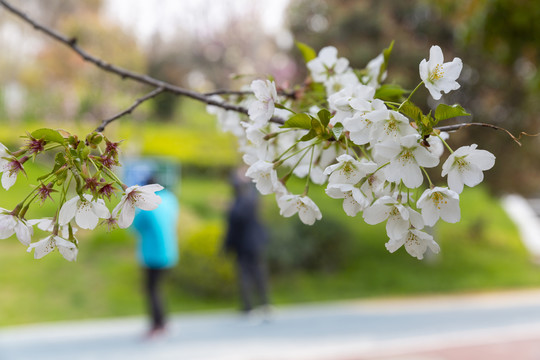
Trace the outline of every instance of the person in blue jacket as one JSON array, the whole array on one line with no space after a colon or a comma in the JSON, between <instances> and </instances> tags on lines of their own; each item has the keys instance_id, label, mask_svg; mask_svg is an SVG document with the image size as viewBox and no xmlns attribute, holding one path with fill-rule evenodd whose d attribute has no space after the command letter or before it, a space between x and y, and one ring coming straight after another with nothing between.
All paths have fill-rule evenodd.
<instances>
[{"instance_id":1,"label":"person in blue jacket","mask_svg":"<svg viewBox=\"0 0 540 360\"><path fill-rule=\"evenodd\" d=\"M136 214L133 224L137 234L137 254L138 260L145 273L145 293L148 300L149 313L151 318L151 326L148 334L149 338L165 332L166 319L161 291L161 284L164 274L179 262L177 228L179 212L179 205L174 193L164 189L156 193L163 200L156 210L148 211L139 210Z\"/></svg>"}]
</instances>

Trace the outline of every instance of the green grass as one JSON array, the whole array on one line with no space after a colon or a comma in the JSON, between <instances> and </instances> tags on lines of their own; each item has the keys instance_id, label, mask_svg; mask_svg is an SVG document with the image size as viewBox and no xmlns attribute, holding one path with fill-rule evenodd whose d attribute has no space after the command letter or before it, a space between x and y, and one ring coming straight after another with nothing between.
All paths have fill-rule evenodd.
<instances>
[{"instance_id":1,"label":"green grass","mask_svg":"<svg viewBox=\"0 0 540 360\"><path fill-rule=\"evenodd\" d=\"M218 129L213 116L206 113L203 105L192 100L183 100L179 109L178 120L173 122L147 121L142 123L130 117L123 118L107 127L105 134L113 141L127 140L122 144L121 151L135 155L143 155L166 156L181 162L183 166L191 166L203 168L216 167L227 167L236 165L240 158L236 150L237 141L232 134L224 133ZM45 125L39 122L11 124L4 127L0 133L0 142L12 149L22 145L24 141L20 136L43 127L62 129L83 138L96 127L98 123L60 122Z\"/></svg>"},{"instance_id":2,"label":"green grass","mask_svg":"<svg viewBox=\"0 0 540 360\"><path fill-rule=\"evenodd\" d=\"M315 188L310 193L323 211L323 221L332 220L331 225L347 228L352 236L349 259L339 271L327 272L299 271L272 277L272 299L277 304L370 297L497 289L537 286L540 281L540 270L529 261L529 257L519 240L517 231L497 202L482 188L466 189L462 197L462 221L457 224L442 223L434 231L442 250L439 255L430 256L423 262L410 257L402 248L393 254L388 253L383 244L387 241L383 225L367 226L360 217L351 218L343 215L340 201L326 197L321 188ZM57 251L36 261L14 237L0 241L0 326L45 321L144 314L145 309L141 293L141 274L135 259L135 243L129 230L116 230L110 233L100 230L93 232L79 232L80 252L76 263L66 262ZM232 193L225 179L184 177L178 193L181 203L180 236L182 243L192 234L210 226L224 227L224 216ZM214 298L198 296L170 281L168 287L169 309L174 312L235 307L235 297ZM0 190L1 205L7 208L13 207L26 189L24 179L20 179L11 191ZM281 220L272 195L263 198L263 213L267 219L279 218L278 227L299 221L296 217ZM50 208L44 207L38 209L31 217L43 216ZM29 177L35 176L36 167L28 167ZM335 238L336 244L344 239Z\"/></svg>"},{"instance_id":3,"label":"green grass","mask_svg":"<svg viewBox=\"0 0 540 360\"><path fill-rule=\"evenodd\" d=\"M350 227L357 241L352 257L358 259L338 274L328 273L313 274L309 273L301 273L275 280L274 286L276 302L291 302L380 296L418 294L465 291L478 291L504 288L535 287L540 281L540 269L530 261L530 257L521 243L516 229L496 199L490 197L484 188L465 189L461 199L462 221L456 224L440 222L433 232L441 247L440 255L429 254L424 261L419 261L407 254L403 248L390 255L383 245L387 240L383 225L373 226L365 225L360 217L352 218L343 217L340 221L343 225ZM324 213L331 217L339 216L340 209L329 203L333 201L319 195L314 197Z\"/></svg>"}]
</instances>

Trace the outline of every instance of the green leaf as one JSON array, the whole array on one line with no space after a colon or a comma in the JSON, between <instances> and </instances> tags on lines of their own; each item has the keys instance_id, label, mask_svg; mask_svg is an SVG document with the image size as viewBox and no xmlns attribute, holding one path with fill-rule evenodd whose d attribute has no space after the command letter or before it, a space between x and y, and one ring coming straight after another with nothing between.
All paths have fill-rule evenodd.
<instances>
[{"instance_id":1,"label":"green leaf","mask_svg":"<svg viewBox=\"0 0 540 360\"><path fill-rule=\"evenodd\" d=\"M403 95L409 91L402 88L401 86L393 84L384 84L377 89L374 97L386 101L390 101L399 102Z\"/></svg>"},{"instance_id":2,"label":"green leaf","mask_svg":"<svg viewBox=\"0 0 540 360\"><path fill-rule=\"evenodd\" d=\"M66 160L64 154L61 152L60 152L55 155L55 163L61 166L62 164L63 166L66 162Z\"/></svg>"},{"instance_id":3,"label":"green leaf","mask_svg":"<svg viewBox=\"0 0 540 360\"><path fill-rule=\"evenodd\" d=\"M292 110L288 108L281 104L277 103L276 103L273 105L277 108L286 110L294 114L295 114L295 111Z\"/></svg>"},{"instance_id":4,"label":"green leaf","mask_svg":"<svg viewBox=\"0 0 540 360\"><path fill-rule=\"evenodd\" d=\"M311 129L312 125L312 118L308 115L304 113L297 113L288 119L281 127L284 128L294 128Z\"/></svg>"},{"instance_id":5,"label":"green leaf","mask_svg":"<svg viewBox=\"0 0 540 360\"><path fill-rule=\"evenodd\" d=\"M392 41L388 48L384 49L382 53L383 55L384 61L382 65L381 66L377 79L378 83L381 83L382 77L385 72L387 69L390 55L392 51L394 43L394 41Z\"/></svg>"},{"instance_id":6,"label":"green leaf","mask_svg":"<svg viewBox=\"0 0 540 360\"><path fill-rule=\"evenodd\" d=\"M304 43L296 41L295 43L297 47L300 51L303 57L305 62L307 63L317 57L315 50L308 45Z\"/></svg>"},{"instance_id":7,"label":"green leaf","mask_svg":"<svg viewBox=\"0 0 540 360\"><path fill-rule=\"evenodd\" d=\"M312 139L316 137L317 135L317 134L312 128L308 133L301 138L300 137L300 141L307 141Z\"/></svg>"},{"instance_id":8,"label":"green leaf","mask_svg":"<svg viewBox=\"0 0 540 360\"><path fill-rule=\"evenodd\" d=\"M48 142L56 142L62 144L64 144L65 140L63 136L57 131L52 129L47 128L44 128L36 130L30 134L30 135L36 139L42 139Z\"/></svg>"},{"instance_id":9,"label":"green leaf","mask_svg":"<svg viewBox=\"0 0 540 360\"><path fill-rule=\"evenodd\" d=\"M84 148L80 150L80 154L82 159L87 159L89 154L90 154L90 149L88 147L84 147Z\"/></svg>"},{"instance_id":10,"label":"green leaf","mask_svg":"<svg viewBox=\"0 0 540 360\"><path fill-rule=\"evenodd\" d=\"M401 106L399 110L400 112L408 117L414 121L417 122L422 120L423 113L422 110L413 103L410 101L405 101Z\"/></svg>"},{"instance_id":11,"label":"green leaf","mask_svg":"<svg viewBox=\"0 0 540 360\"><path fill-rule=\"evenodd\" d=\"M343 124L339 122L337 123L336 123L332 129L332 132L336 140L339 140L344 130Z\"/></svg>"},{"instance_id":12,"label":"green leaf","mask_svg":"<svg viewBox=\"0 0 540 360\"><path fill-rule=\"evenodd\" d=\"M324 127L327 127L329 123L331 118L332 118L332 114L326 109L323 109L318 112L318 116L321 122Z\"/></svg>"},{"instance_id":13,"label":"green leaf","mask_svg":"<svg viewBox=\"0 0 540 360\"><path fill-rule=\"evenodd\" d=\"M325 131L326 127L324 127L320 120L315 118L312 118L311 121L311 127L318 135L322 135Z\"/></svg>"},{"instance_id":14,"label":"green leaf","mask_svg":"<svg viewBox=\"0 0 540 360\"><path fill-rule=\"evenodd\" d=\"M443 120L460 116L469 116L472 114L467 113L463 107L457 104L451 106L444 104L439 104L435 111L435 118L437 122Z\"/></svg>"}]
</instances>

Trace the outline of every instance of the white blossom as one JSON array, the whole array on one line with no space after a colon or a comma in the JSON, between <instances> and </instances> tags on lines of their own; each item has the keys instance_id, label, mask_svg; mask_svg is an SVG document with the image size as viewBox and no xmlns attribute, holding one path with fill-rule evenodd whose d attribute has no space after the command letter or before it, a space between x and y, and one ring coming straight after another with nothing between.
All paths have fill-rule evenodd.
<instances>
[{"instance_id":1,"label":"white blossom","mask_svg":"<svg viewBox=\"0 0 540 360\"><path fill-rule=\"evenodd\" d=\"M78 195L64 203L59 213L59 225L67 225L74 217L78 227L85 229L94 229L97 225L99 221L99 218L107 218L110 216L110 212L102 199L92 200L92 196L88 194L84 194L82 198Z\"/></svg>"},{"instance_id":2,"label":"white blossom","mask_svg":"<svg viewBox=\"0 0 540 360\"><path fill-rule=\"evenodd\" d=\"M333 76L324 83L327 95L331 95L340 91L348 87L360 85L358 78L353 71L347 71L347 72Z\"/></svg>"},{"instance_id":3,"label":"white blossom","mask_svg":"<svg viewBox=\"0 0 540 360\"><path fill-rule=\"evenodd\" d=\"M43 218L41 219L32 219L27 221L28 224L33 226L36 225L40 230L52 233L54 230L55 223L52 218ZM62 226L59 226L59 231L62 238L68 238L69 234L69 228L66 224ZM72 226L72 232L75 233L79 230L77 228Z\"/></svg>"},{"instance_id":4,"label":"white blossom","mask_svg":"<svg viewBox=\"0 0 540 360\"><path fill-rule=\"evenodd\" d=\"M353 116L345 119L343 123L345 129L349 131L349 136L352 142L358 145L364 145L374 140L373 135L374 123L385 120L389 118L389 113L383 101L379 99L375 99L371 101L356 99L350 103L355 112Z\"/></svg>"},{"instance_id":5,"label":"white blossom","mask_svg":"<svg viewBox=\"0 0 540 360\"><path fill-rule=\"evenodd\" d=\"M401 138L399 143L388 141L381 143L375 144L375 150L378 158L383 159L387 159L390 163L383 168L385 176L388 181L399 183L401 180L408 188L415 188L421 185L423 181L423 176L420 167L430 168L436 166L439 162L439 158L435 156L424 147L418 143L420 136L417 134L413 134Z\"/></svg>"},{"instance_id":6,"label":"white blossom","mask_svg":"<svg viewBox=\"0 0 540 360\"><path fill-rule=\"evenodd\" d=\"M259 160L250 166L247 170L245 175L250 178L253 179L259 192L264 195L270 194L274 192L274 190L279 182L276 171L274 167L273 163L265 161Z\"/></svg>"},{"instance_id":7,"label":"white blossom","mask_svg":"<svg viewBox=\"0 0 540 360\"><path fill-rule=\"evenodd\" d=\"M135 208L139 208L143 210L155 210L161 203L161 199L155 192L161 191L164 188L158 184L151 184L142 186L136 185L127 188L119 203L117 205L113 210L112 215L113 218L118 218L118 224L119 228L127 228L132 224L135 214ZM103 218L110 218L108 216Z\"/></svg>"},{"instance_id":8,"label":"white blossom","mask_svg":"<svg viewBox=\"0 0 540 360\"><path fill-rule=\"evenodd\" d=\"M337 159L338 163L327 167L324 172L326 175L330 175L329 183L346 184L355 184L368 174L376 170L377 166L375 163L367 161L359 161L347 154L342 154Z\"/></svg>"},{"instance_id":9,"label":"white blossom","mask_svg":"<svg viewBox=\"0 0 540 360\"><path fill-rule=\"evenodd\" d=\"M425 232L412 228L397 237L391 237L389 241L385 245L388 251L392 253L404 245L407 252L412 256L420 260L423 259L424 254L428 248L435 253L439 253L440 249L439 245L434 241L433 237Z\"/></svg>"},{"instance_id":10,"label":"white blossom","mask_svg":"<svg viewBox=\"0 0 540 360\"><path fill-rule=\"evenodd\" d=\"M435 45L430 48L430 56L429 60L423 59L419 66L419 70L420 76L431 95L435 100L439 100L442 96L442 92L447 93L453 90L457 90L461 85L457 82L463 66L461 59L456 57L450 62L444 63L444 59L442 51L440 47Z\"/></svg>"},{"instance_id":11,"label":"white blossom","mask_svg":"<svg viewBox=\"0 0 540 360\"><path fill-rule=\"evenodd\" d=\"M273 116L275 108L275 104L277 101L277 93L275 85L273 81L265 80L254 80L251 84L251 89L255 95L256 99L251 102L248 109L248 113L251 120L260 124L265 124Z\"/></svg>"},{"instance_id":12,"label":"white blossom","mask_svg":"<svg viewBox=\"0 0 540 360\"><path fill-rule=\"evenodd\" d=\"M437 221L440 218L449 223L457 223L460 219L459 195L455 192L447 188L435 187L432 189L428 189L422 194L417 203L417 206L421 211L424 221L427 226L433 226Z\"/></svg>"},{"instance_id":13,"label":"white blossom","mask_svg":"<svg viewBox=\"0 0 540 360\"><path fill-rule=\"evenodd\" d=\"M22 165L18 160L9 154L8 149L4 145L0 143L0 173L2 173L1 182L2 186L7 190L15 183L18 173L23 170Z\"/></svg>"},{"instance_id":14,"label":"white blossom","mask_svg":"<svg viewBox=\"0 0 540 360\"><path fill-rule=\"evenodd\" d=\"M482 171L488 170L494 166L495 160L495 156L486 150L477 150L477 145L473 144L469 146L462 146L449 156L442 167L442 176L448 175L448 182L449 188L457 193L461 193L464 185L471 187L475 186L482 182L484 176Z\"/></svg>"},{"instance_id":15,"label":"white blossom","mask_svg":"<svg viewBox=\"0 0 540 360\"><path fill-rule=\"evenodd\" d=\"M32 226L22 219L9 213L7 209L0 208L0 239L5 239L15 234L20 242L25 245L29 245L33 234L33 230Z\"/></svg>"},{"instance_id":16,"label":"white blossom","mask_svg":"<svg viewBox=\"0 0 540 360\"><path fill-rule=\"evenodd\" d=\"M335 199L343 199L343 208L345 212L348 216L354 217L358 212L362 211L369 206L370 202L368 198L363 194L359 188L351 184L332 184L330 183L327 187L325 191L328 196Z\"/></svg>"},{"instance_id":17,"label":"white blossom","mask_svg":"<svg viewBox=\"0 0 540 360\"><path fill-rule=\"evenodd\" d=\"M285 217L290 217L297 213L298 213L300 219L304 224L309 225L313 225L316 220L319 220L323 217L318 207L309 197L305 196L295 195L289 194L280 197L276 200L280 209L280 214Z\"/></svg>"},{"instance_id":18,"label":"white blossom","mask_svg":"<svg viewBox=\"0 0 540 360\"><path fill-rule=\"evenodd\" d=\"M337 58L337 49L332 46L328 46L321 49L317 57L306 64L307 67L310 71L312 77L315 82L320 82L322 83L335 76L346 72L349 66L349 62L346 58Z\"/></svg>"},{"instance_id":19,"label":"white blossom","mask_svg":"<svg viewBox=\"0 0 540 360\"><path fill-rule=\"evenodd\" d=\"M77 257L78 252L78 248L76 244L61 237L60 236L51 234L45 238L37 242L30 244L26 252L31 252L34 248L34 258L39 259L52 252L56 247L64 258L69 261L75 261Z\"/></svg>"},{"instance_id":20,"label":"white blossom","mask_svg":"<svg viewBox=\"0 0 540 360\"><path fill-rule=\"evenodd\" d=\"M373 130L372 137L375 141L379 141L392 140L397 142L399 138L412 134L417 134L416 130L410 126L409 121L405 116L398 112L390 110L380 110L382 114L377 114L376 122L375 122ZM375 115L376 114L372 114L372 122Z\"/></svg>"},{"instance_id":21,"label":"white blossom","mask_svg":"<svg viewBox=\"0 0 540 360\"><path fill-rule=\"evenodd\" d=\"M385 196L391 196L391 191L390 186L384 186L389 183L387 183L382 171L376 171L376 172L369 174L366 179L360 187L361 192L366 195L370 202L370 203L379 198Z\"/></svg>"},{"instance_id":22,"label":"white blossom","mask_svg":"<svg viewBox=\"0 0 540 360\"><path fill-rule=\"evenodd\" d=\"M437 136L430 135L426 140L430 147L426 147L433 155L439 158L441 157L444 152L444 147L443 143L441 139L446 140L449 138L449 134L446 132L442 132Z\"/></svg>"},{"instance_id":23,"label":"white blossom","mask_svg":"<svg viewBox=\"0 0 540 360\"><path fill-rule=\"evenodd\" d=\"M375 89L372 87L364 85L358 83L351 86L348 86L337 92L332 94L328 99L330 109L335 111L335 114L330 121L331 126L339 122L343 122L346 118L353 116L356 112L364 110L363 108L359 109L355 108L352 104L369 104L365 106L370 109L369 103L372 101L375 94Z\"/></svg>"},{"instance_id":24,"label":"white blossom","mask_svg":"<svg viewBox=\"0 0 540 360\"><path fill-rule=\"evenodd\" d=\"M378 78L382 67L384 63L384 57L382 53L376 57L368 62L366 69L369 74L362 79L367 82L367 84L373 87L379 87L379 80ZM385 72L381 74L380 82L384 81L387 75L387 71L383 71Z\"/></svg>"},{"instance_id":25,"label":"white blossom","mask_svg":"<svg viewBox=\"0 0 540 360\"><path fill-rule=\"evenodd\" d=\"M408 230L410 226L410 209L403 205L395 198L391 196L383 196L375 201L371 206L364 210L363 217L366 223L373 225L380 223L387 220L386 227L387 234L391 238L398 238ZM416 222L414 225L421 227L424 225L418 222L417 218L411 219L411 220Z\"/></svg>"}]
</instances>

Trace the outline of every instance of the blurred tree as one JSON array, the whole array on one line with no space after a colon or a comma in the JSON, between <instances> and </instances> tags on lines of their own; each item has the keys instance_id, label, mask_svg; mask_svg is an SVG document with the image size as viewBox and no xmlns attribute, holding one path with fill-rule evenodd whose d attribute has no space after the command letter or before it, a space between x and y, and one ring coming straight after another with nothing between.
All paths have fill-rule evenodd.
<instances>
[{"instance_id":1,"label":"blurred tree","mask_svg":"<svg viewBox=\"0 0 540 360\"><path fill-rule=\"evenodd\" d=\"M0 80L9 84L15 84L24 90L24 109L20 115L23 119L34 120L57 121L79 119L100 120L113 114L130 104L140 91L141 86L126 83L87 64L77 55L65 48L59 48L57 44L46 39L39 32L24 32L25 42L32 38L36 45L31 54L17 52L16 45L5 47L14 50L15 56L2 59L8 63L0 69ZM145 56L135 42L135 38L117 25L100 16L101 0L79 1L47 1L47 6L42 2L31 0L40 11L41 20L84 44L89 51L113 63L138 71L144 71L146 67ZM14 18L6 18L3 28L20 25ZM16 115L3 113L3 117L12 120ZM11 29L7 36L13 36L17 33Z\"/></svg>"},{"instance_id":2,"label":"blurred tree","mask_svg":"<svg viewBox=\"0 0 540 360\"><path fill-rule=\"evenodd\" d=\"M388 70L398 83L412 88L419 82L418 65L421 60L428 57L430 45L439 44L444 50L445 56L449 61L455 56L461 57L465 66L459 81L462 86L462 90L444 96L442 100L447 104L460 103L474 115L470 118L458 119L457 122L469 121L490 123L507 129L517 135L522 131L533 134L540 132L540 121L537 115L540 105L536 100L540 90L540 76L536 67L540 47L539 26L540 3L523 0L519 1L505 0L445 0L436 2L421 0L394 1L390 0L368 0L360 2L351 0L291 0L288 16L288 23L296 40L307 43L318 50L327 44L336 46L341 56L348 58L353 66L362 67L392 41L396 41ZM451 140L456 146L473 142L493 151L499 161L487 179L497 191L527 192L540 192L540 169L537 165L540 159L539 138L522 138L523 148L519 147L503 133L486 133L486 129L467 128L453 134ZM421 93L415 94L414 101L425 109L434 108L438 104Z\"/></svg>"}]
</instances>

